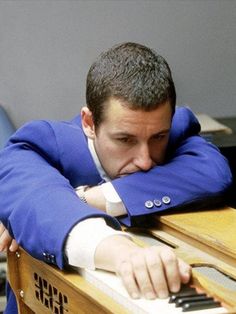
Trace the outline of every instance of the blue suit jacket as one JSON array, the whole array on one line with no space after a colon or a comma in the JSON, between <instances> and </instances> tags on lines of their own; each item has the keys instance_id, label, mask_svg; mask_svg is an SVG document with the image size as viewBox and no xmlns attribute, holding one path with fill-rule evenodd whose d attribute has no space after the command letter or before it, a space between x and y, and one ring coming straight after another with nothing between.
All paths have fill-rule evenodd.
<instances>
[{"instance_id":1,"label":"blue suit jacket","mask_svg":"<svg viewBox=\"0 0 236 314\"><path fill-rule=\"evenodd\" d=\"M56 265L62 269L65 261L63 250L65 240L72 227L80 221L89 217L103 216L113 228L120 228L119 221L80 201L74 191L74 187L85 184L94 185L100 184L102 180L96 168L87 146L87 139L82 130L79 116L69 122L41 121L30 122L18 130L11 138L6 147L0 154L0 218L19 244L34 257ZM119 220L130 226L137 218L195 202L217 197L222 195L230 185L232 180L231 173L227 161L220 153L216 147L206 141L198 135L200 128L198 121L189 109L182 107L177 109L173 119L166 163L161 166L157 166L147 172L139 172L112 181L113 185L127 208L128 216ZM169 196L172 201L168 204L163 203L158 207L146 208L145 204L147 200L163 199L163 196Z\"/></svg>"}]
</instances>

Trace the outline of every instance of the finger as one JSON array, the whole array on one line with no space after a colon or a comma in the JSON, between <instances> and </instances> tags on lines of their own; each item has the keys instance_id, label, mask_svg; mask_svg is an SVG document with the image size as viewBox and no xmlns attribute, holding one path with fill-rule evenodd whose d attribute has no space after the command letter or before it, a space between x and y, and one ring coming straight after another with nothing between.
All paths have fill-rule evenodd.
<instances>
[{"instance_id":1,"label":"finger","mask_svg":"<svg viewBox=\"0 0 236 314\"><path fill-rule=\"evenodd\" d=\"M180 288L181 284L180 274L179 270L179 266L177 258L173 250L167 247L163 247L163 248L160 252L161 257L164 267L165 274L169 289L172 292L178 292Z\"/></svg>"},{"instance_id":2,"label":"finger","mask_svg":"<svg viewBox=\"0 0 236 314\"><path fill-rule=\"evenodd\" d=\"M133 268L131 263L127 261L123 261L119 266L117 273L117 275L119 275L126 289L130 296L134 299L138 299L140 296L139 290L136 282L134 277Z\"/></svg>"},{"instance_id":3,"label":"finger","mask_svg":"<svg viewBox=\"0 0 236 314\"><path fill-rule=\"evenodd\" d=\"M160 298L167 298L169 293L168 290L168 286L166 280L165 273L162 261L160 255L160 249L157 247L153 246L153 247L146 248L146 262L148 269L149 275L151 279L152 285L155 291L156 295Z\"/></svg>"},{"instance_id":4,"label":"finger","mask_svg":"<svg viewBox=\"0 0 236 314\"><path fill-rule=\"evenodd\" d=\"M0 221L0 236L6 229L2 223Z\"/></svg>"},{"instance_id":5,"label":"finger","mask_svg":"<svg viewBox=\"0 0 236 314\"><path fill-rule=\"evenodd\" d=\"M10 235L9 234L7 229L5 229L3 233L0 236L0 251L4 251L10 246L12 239Z\"/></svg>"},{"instance_id":6,"label":"finger","mask_svg":"<svg viewBox=\"0 0 236 314\"><path fill-rule=\"evenodd\" d=\"M10 251L12 252L16 252L19 246L15 240L13 239L9 248Z\"/></svg>"},{"instance_id":7,"label":"finger","mask_svg":"<svg viewBox=\"0 0 236 314\"><path fill-rule=\"evenodd\" d=\"M7 248L7 246L3 245L5 244L0 243L0 252L5 252Z\"/></svg>"},{"instance_id":8,"label":"finger","mask_svg":"<svg viewBox=\"0 0 236 314\"><path fill-rule=\"evenodd\" d=\"M132 256L131 260L132 260L133 269L135 278L142 295L147 299L152 299L156 298L156 294L150 278L148 269L146 261L146 249L141 249L139 252Z\"/></svg>"},{"instance_id":9,"label":"finger","mask_svg":"<svg viewBox=\"0 0 236 314\"><path fill-rule=\"evenodd\" d=\"M191 273L192 269L191 266L184 262L183 260L179 259L178 260L178 265L179 269L180 277L181 282L185 284L188 283L191 277Z\"/></svg>"}]
</instances>

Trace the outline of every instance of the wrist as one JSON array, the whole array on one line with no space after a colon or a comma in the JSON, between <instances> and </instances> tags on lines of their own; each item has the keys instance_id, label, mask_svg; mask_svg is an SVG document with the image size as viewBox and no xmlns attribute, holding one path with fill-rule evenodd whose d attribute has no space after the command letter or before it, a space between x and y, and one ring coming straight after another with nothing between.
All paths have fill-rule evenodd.
<instances>
[{"instance_id":1,"label":"wrist","mask_svg":"<svg viewBox=\"0 0 236 314\"><path fill-rule=\"evenodd\" d=\"M106 212L106 202L101 189L101 186L95 186L93 187L87 188L84 193L88 204L91 206L92 206L105 212Z\"/></svg>"},{"instance_id":2,"label":"wrist","mask_svg":"<svg viewBox=\"0 0 236 314\"><path fill-rule=\"evenodd\" d=\"M75 189L75 191L77 195L80 199L82 201L85 203L87 203L87 200L85 194L86 190L90 187L87 185L83 185L85 186L80 186Z\"/></svg>"},{"instance_id":3,"label":"wrist","mask_svg":"<svg viewBox=\"0 0 236 314\"><path fill-rule=\"evenodd\" d=\"M100 242L96 249L95 254L95 264L96 268L104 269L109 271L116 272L118 268L118 266L121 262L126 260L127 256L138 247L132 240L133 239L120 235L113 235L111 236L106 238Z\"/></svg>"}]
</instances>

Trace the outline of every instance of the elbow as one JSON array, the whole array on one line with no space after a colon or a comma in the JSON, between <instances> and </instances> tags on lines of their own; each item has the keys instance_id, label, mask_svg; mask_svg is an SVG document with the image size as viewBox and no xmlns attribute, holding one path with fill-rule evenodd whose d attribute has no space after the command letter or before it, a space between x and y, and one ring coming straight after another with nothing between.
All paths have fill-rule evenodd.
<instances>
[{"instance_id":1,"label":"elbow","mask_svg":"<svg viewBox=\"0 0 236 314\"><path fill-rule=\"evenodd\" d=\"M233 177L229 164L227 160L224 156L221 156L221 157L214 170L213 172L212 170L212 176L213 186L215 186L216 191L214 192L223 193L229 190L232 185L233 181Z\"/></svg>"}]
</instances>

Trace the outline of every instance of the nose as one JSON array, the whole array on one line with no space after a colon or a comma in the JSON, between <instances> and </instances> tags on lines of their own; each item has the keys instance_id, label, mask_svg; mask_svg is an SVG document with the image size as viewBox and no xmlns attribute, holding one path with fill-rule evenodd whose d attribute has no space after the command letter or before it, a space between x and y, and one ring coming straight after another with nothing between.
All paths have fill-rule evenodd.
<instances>
[{"instance_id":1,"label":"nose","mask_svg":"<svg viewBox=\"0 0 236 314\"><path fill-rule=\"evenodd\" d=\"M147 171L153 167L154 163L151 158L149 148L147 144L144 144L140 146L136 153L136 155L134 159L134 163L136 167L143 171Z\"/></svg>"}]
</instances>

